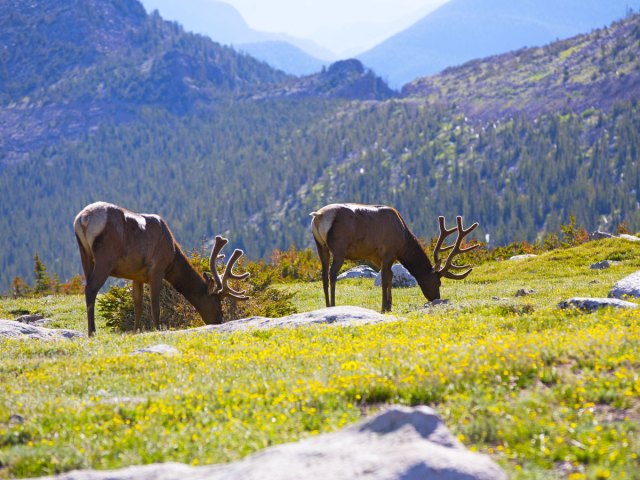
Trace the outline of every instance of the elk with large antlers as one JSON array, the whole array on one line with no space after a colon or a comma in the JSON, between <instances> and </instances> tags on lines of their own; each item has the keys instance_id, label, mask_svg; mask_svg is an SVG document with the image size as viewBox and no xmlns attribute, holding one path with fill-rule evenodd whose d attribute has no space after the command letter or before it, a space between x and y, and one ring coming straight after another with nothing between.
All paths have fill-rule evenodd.
<instances>
[{"instance_id":1,"label":"elk with large antlers","mask_svg":"<svg viewBox=\"0 0 640 480\"><path fill-rule=\"evenodd\" d=\"M151 310L155 329L160 328L160 305L159 296L164 278L195 307L206 324L222 323L223 319L221 300L227 296L242 300L248 298L243 291L236 291L227 284L230 279L238 280L246 278L249 274L236 275L232 271L234 264L244 253L236 248L227 264L221 279L216 269L215 261L225 256L219 253L228 240L217 235L210 257L211 276L201 276L192 266L164 220L158 215L135 213L110 203L99 202L88 205L74 219L74 229L79 247L83 270L86 280L85 294L88 319L88 332L91 337L95 332L94 307L97 294L109 276L132 280L135 318L134 329L140 329L144 283L150 284Z\"/></svg>"},{"instance_id":2,"label":"elk with large antlers","mask_svg":"<svg viewBox=\"0 0 640 480\"><path fill-rule=\"evenodd\" d=\"M419 242L397 210L388 206L353 204L330 204L311 214L313 218L311 226L322 266L322 276L326 307L335 306L335 286L338 273L345 259L356 260L369 260L380 269L382 277L382 312L390 311L392 306L392 264L398 260L416 279L425 297L430 301L440 298L441 278L464 279L472 270L469 265L457 265L452 262L456 255L469 251L479 246L478 244L467 247L462 246L463 239L477 227L477 222L464 230L462 223L462 217L457 216L457 228L447 229L444 217L439 216L440 232L434 251L434 268ZM459 232L455 244L443 247L444 240L454 232ZM451 250L443 265L440 260L439 254L447 250ZM465 270L461 273L455 273L451 270Z\"/></svg>"}]
</instances>

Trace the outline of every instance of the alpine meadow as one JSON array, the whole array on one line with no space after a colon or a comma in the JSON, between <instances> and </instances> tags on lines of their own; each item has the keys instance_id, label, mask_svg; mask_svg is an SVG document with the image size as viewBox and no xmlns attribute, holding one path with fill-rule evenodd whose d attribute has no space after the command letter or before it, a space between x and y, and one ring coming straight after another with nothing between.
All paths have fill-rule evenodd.
<instances>
[{"instance_id":1,"label":"alpine meadow","mask_svg":"<svg viewBox=\"0 0 640 480\"><path fill-rule=\"evenodd\" d=\"M242 476L238 470L290 448L366 430L360 423L395 408L415 416L432 407L449 439L436 446L475 458L463 468L487 463L505 476L478 476L420 462L405 465L384 457L410 448L373 448L370 457L400 470L393 476L352 458L355 473L333 466L339 479L640 479L640 14L629 8L617 21L574 36L469 61L391 89L384 75L357 59L341 59L308 75L294 75L145 10L139 0L0 0L0 459L0 479L63 475L62 479L205 478L278 478L321 479L293 468L274 474L260 467ZM416 284L403 289L391 281L393 261L404 263ZM355 266L381 276L382 289L369 278L334 278ZM330 459L314 451L296 459L311 469ZM403 59L390 48L413 39L411 30L385 47L385 58ZM450 0L450 10L464 13L474 1ZM553 0L534 9L554 17ZM136 478L138 466L161 469ZM375 427L368 440L387 437ZM76 478L76 469L98 471ZM226 263L219 253L228 240ZM421 432L410 441L428 441ZM328 251L337 262L331 272Z\"/></svg>"}]
</instances>

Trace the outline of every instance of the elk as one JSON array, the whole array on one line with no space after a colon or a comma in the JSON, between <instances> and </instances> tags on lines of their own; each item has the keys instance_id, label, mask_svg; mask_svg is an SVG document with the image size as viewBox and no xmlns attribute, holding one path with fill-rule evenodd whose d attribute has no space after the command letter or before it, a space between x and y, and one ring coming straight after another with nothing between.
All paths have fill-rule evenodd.
<instances>
[{"instance_id":1,"label":"elk","mask_svg":"<svg viewBox=\"0 0 640 480\"><path fill-rule=\"evenodd\" d=\"M434 249L434 267L430 262L421 245L398 211L388 206L345 203L327 205L317 211L310 214L313 218L310 224L322 266L322 277L326 306L335 306L335 286L338 272L346 259L355 260L368 260L380 269L382 277L382 312L390 311L392 306L392 264L398 260L416 279L425 297L430 301L440 298L441 278L464 279L472 270L469 265L457 265L452 262L456 255L478 248L479 244L462 248L462 240L477 227L479 223L475 223L467 229L463 228L462 217L457 216L457 228L447 229L444 216L439 217L440 234ZM455 244L443 247L444 240L454 232L459 232ZM441 253L451 250L443 265L439 257ZM465 272L455 273L451 270L465 270Z\"/></svg>"},{"instance_id":2,"label":"elk","mask_svg":"<svg viewBox=\"0 0 640 480\"><path fill-rule=\"evenodd\" d=\"M143 283L149 283L150 290L152 319L156 329L160 328L160 292L164 278L194 306L206 324L216 324L224 322L221 304L223 298L228 297L244 300L248 298L245 291L236 291L227 284L230 279L241 280L248 277L249 273L238 275L232 272L233 266L243 254L242 250L236 249L226 265L221 279L216 269L216 260L223 258L220 252L228 240L216 235L209 262L212 275L201 276L191 265L164 219L155 214L139 214L109 203L97 202L87 206L76 215L74 222L74 229L78 244L86 282L85 291L89 337L95 333L94 305L97 294L109 276L133 280L134 320L134 331L139 330L143 296Z\"/></svg>"}]
</instances>

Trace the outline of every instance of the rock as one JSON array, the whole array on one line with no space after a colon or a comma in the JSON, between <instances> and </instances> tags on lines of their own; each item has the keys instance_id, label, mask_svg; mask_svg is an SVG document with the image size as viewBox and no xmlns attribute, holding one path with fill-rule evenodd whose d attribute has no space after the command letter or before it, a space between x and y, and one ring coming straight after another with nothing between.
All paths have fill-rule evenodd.
<instances>
[{"instance_id":1,"label":"rock","mask_svg":"<svg viewBox=\"0 0 640 480\"><path fill-rule=\"evenodd\" d=\"M337 280L340 280L348 278L376 278L377 272L370 267L363 265L361 265L356 267L352 268L341 274L337 278Z\"/></svg>"},{"instance_id":2,"label":"rock","mask_svg":"<svg viewBox=\"0 0 640 480\"><path fill-rule=\"evenodd\" d=\"M450 300L448 299L436 299L426 303L425 304L423 308L431 308L440 305L446 305L450 304Z\"/></svg>"},{"instance_id":3,"label":"rock","mask_svg":"<svg viewBox=\"0 0 640 480\"><path fill-rule=\"evenodd\" d=\"M591 240L605 239L610 238L615 238L615 235L612 234L607 232L603 232L599 230L598 231L592 232L589 236Z\"/></svg>"},{"instance_id":4,"label":"rock","mask_svg":"<svg viewBox=\"0 0 640 480\"><path fill-rule=\"evenodd\" d=\"M54 477L59 480L182 480L186 478L194 480L225 480L232 479L255 480L352 480L507 480L505 472L486 455L470 452L455 438L431 407L392 407L359 423L334 433L320 435L297 442L272 447L231 464L194 467L173 463L168 463L131 467L114 471L74 471Z\"/></svg>"},{"instance_id":5,"label":"rock","mask_svg":"<svg viewBox=\"0 0 640 480\"><path fill-rule=\"evenodd\" d=\"M635 297L640 297L640 270L624 278L616 283L611 291L609 292L608 297L612 298Z\"/></svg>"},{"instance_id":6,"label":"rock","mask_svg":"<svg viewBox=\"0 0 640 480\"><path fill-rule=\"evenodd\" d=\"M610 307L628 309L635 309L638 305L634 303L617 299L607 298L597 298L575 297L559 303L557 307L564 309L573 307L585 311L592 312L598 309Z\"/></svg>"},{"instance_id":7,"label":"rock","mask_svg":"<svg viewBox=\"0 0 640 480\"><path fill-rule=\"evenodd\" d=\"M618 238L633 242L640 242L640 237L634 236L635 235L624 234L620 234Z\"/></svg>"},{"instance_id":8,"label":"rock","mask_svg":"<svg viewBox=\"0 0 640 480\"><path fill-rule=\"evenodd\" d=\"M42 326L52 321L51 319L46 318L40 314L26 314L15 318L15 321L22 323L30 324L31 325Z\"/></svg>"},{"instance_id":9,"label":"rock","mask_svg":"<svg viewBox=\"0 0 640 480\"><path fill-rule=\"evenodd\" d=\"M225 332L240 331L257 328L261 329L295 327L316 324L357 325L397 320L397 318L389 315L384 315L369 309L351 306L335 306L278 318L253 317L232 321L219 325L211 325L180 331L184 332Z\"/></svg>"},{"instance_id":10,"label":"rock","mask_svg":"<svg viewBox=\"0 0 640 480\"><path fill-rule=\"evenodd\" d=\"M7 320L0 320L0 337L4 337L21 339L22 338L35 338L44 340L69 339L87 336L83 333L78 331L63 329L51 329L43 327L31 325L15 321Z\"/></svg>"},{"instance_id":11,"label":"rock","mask_svg":"<svg viewBox=\"0 0 640 480\"><path fill-rule=\"evenodd\" d=\"M148 353L153 354L165 355L167 356L178 355L181 353L175 347L165 344L159 344L136 350L131 353L135 355Z\"/></svg>"},{"instance_id":12,"label":"rock","mask_svg":"<svg viewBox=\"0 0 640 480\"><path fill-rule=\"evenodd\" d=\"M590 265L590 269L594 269L601 270L610 268L611 264L613 263L608 260L602 260L604 261L597 262Z\"/></svg>"},{"instance_id":13,"label":"rock","mask_svg":"<svg viewBox=\"0 0 640 480\"><path fill-rule=\"evenodd\" d=\"M404 266L398 263L393 265L392 268L393 277L392 282L392 287L399 288L404 288L413 287L417 286L417 281L408 271ZM374 286L381 286L382 278L381 273L378 273L375 278L374 282Z\"/></svg>"},{"instance_id":14,"label":"rock","mask_svg":"<svg viewBox=\"0 0 640 480\"><path fill-rule=\"evenodd\" d=\"M516 292L515 297L521 297L530 295L536 293L535 290L529 289L520 289Z\"/></svg>"},{"instance_id":15,"label":"rock","mask_svg":"<svg viewBox=\"0 0 640 480\"><path fill-rule=\"evenodd\" d=\"M534 254L522 254L520 255L516 255L509 258L509 260L520 260L536 257L538 256Z\"/></svg>"}]
</instances>

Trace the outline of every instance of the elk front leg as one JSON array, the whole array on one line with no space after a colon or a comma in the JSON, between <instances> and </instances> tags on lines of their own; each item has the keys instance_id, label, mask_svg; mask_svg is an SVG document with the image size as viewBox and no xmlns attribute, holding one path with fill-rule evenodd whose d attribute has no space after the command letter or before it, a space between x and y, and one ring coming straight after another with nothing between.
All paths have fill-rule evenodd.
<instances>
[{"instance_id":1,"label":"elk front leg","mask_svg":"<svg viewBox=\"0 0 640 480\"><path fill-rule=\"evenodd\" d=\"M381 272L382 282L381 280L382 296L382 308L381 310L383 313L391 311L392 305L392 285L393 275L391 267L392 266L392 262L384 262L382 265Z\"/></svg>"},{"instance_id":2,"label":"elk front leg","mask_svg":"<svg viewBox=\"0 0 640 480\"><path fill-rule=\"evenodd\" d=\"M151 308L152 316L153 320L156 330L160 330L160 294L162 286L162 277L156 277L151 279L150 286Z\"/></svg>"},{"instance_id":3,"label":"elk front leg","mask_svg":"<svg viewBox=\"0 0 640 480\"><path fill-rule=\"evenodd\" d=\"M133 289L132 289L134 305L134 332L142 331L141 322L142 308L144 287L144 283L137 281L133 281Z\"/></svg>"}]
</instances>

